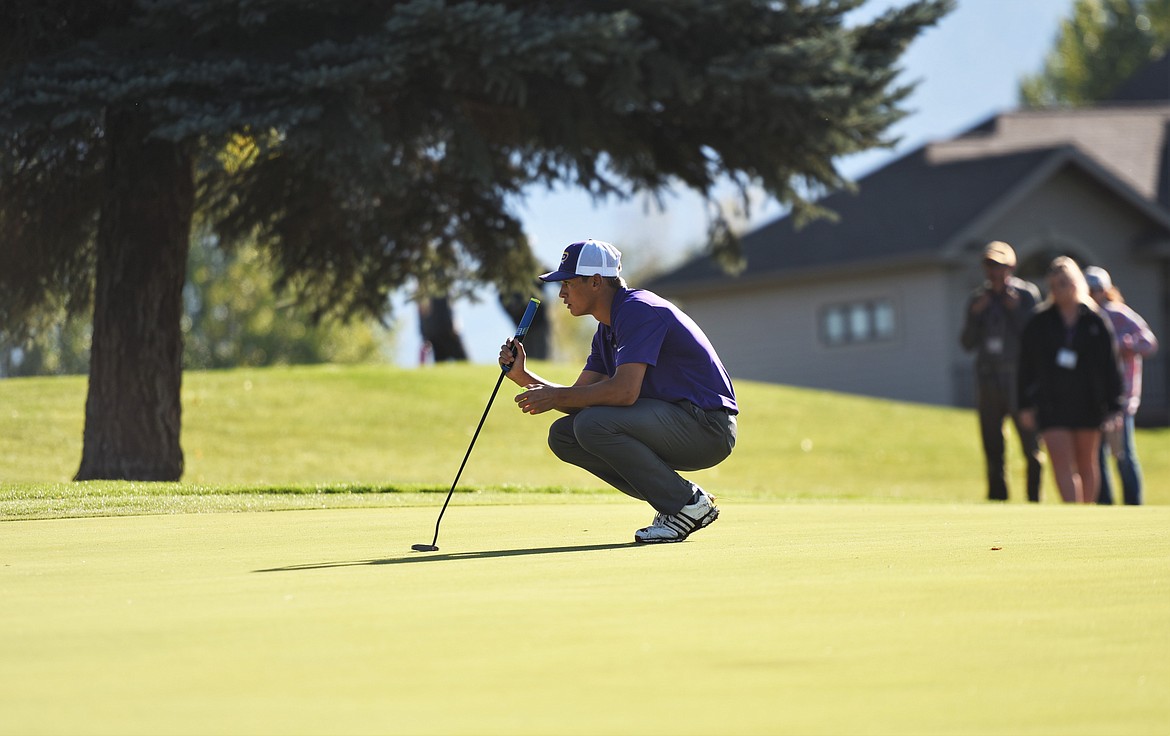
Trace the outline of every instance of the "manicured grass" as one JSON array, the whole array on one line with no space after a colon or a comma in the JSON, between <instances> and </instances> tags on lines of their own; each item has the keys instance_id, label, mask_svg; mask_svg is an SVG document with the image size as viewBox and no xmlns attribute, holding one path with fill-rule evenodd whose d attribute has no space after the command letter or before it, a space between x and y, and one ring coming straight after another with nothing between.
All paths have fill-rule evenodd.
<instances>
[{"instance_id":1,"label":"manicured grass","mask_svg":"<svg viewBox=\"0 0 1170 736\"><path fill-rule=\"evenodd\" d=\"M183 444L188 468L181 485L68 483L80 457L85 382L83 377L0 381L0 518L272 508L409 504L418 501L416 494L395 491L448 491L498 374L491 366L448 365L420 371L381 367L305 367L187 373L184 380ZM884 401L740 381L740 439L733 457L717 468L693 474L697 481L724 498L827 500L851 499L980 502L984 496L982 462L973 412ZM516 388L506 380L460 481L460 491L476 492L474 502L488 502L498 493L611 493L592 477L553 458L543 439L553 416L525 417L511 404ZM1146 493L1149 504L1170 504L1170 430L1139 430L1137 441L1146 476ZM1010 448L1013 502L1022 502L1022 463L1016 446ZM577 368L545 364L539 370L553 380L572 381ZM1045 476L1047 502L1057 498L1051 479Z\"/></svg>"},{"instance_id":2,"label":"manicured grass","mask_svg":"<svg viewBox=\"0 0 1170 736\"><path fill-rule=\"evenodd\" d=\"M721 499L720 521L683 544L645 548L629 544L631 532L649 520L649 510L554 460L543 441L550 417L525 417L511 406L512 386L505 383L444 520L437 553L412 553L410 544L430 541L438 511L497 375L489 366L443 366L428 370L317 367L190 373L183 384L186 473L183 483L70 483L80 451L83 378L0 380L0 735L51 734L1161 734L1170 720L1170 490L1170 433L1139 431L1150 505L1140 508L1068 507L1055 502L1050 480L1044 505L1021 502L1022 465L1013 447L1013 503L986 502L973 413L741 382L740 443L729 461L694 476ZM540 371L570 381L576 370L551 364Z\"/></svg>"},{"instance_id":3,"label":"manicured grass","mask_svg":"<svg viewBox=\"0 0 1170 736\"><path fill-rule=\"evenodd\" d=\"M1161 734L1170 718L1170 536L1170 508L1111 509L1016 505L727 502L721 520L683 544L645 548L628 545L629 531L646 520L645 510L632 502L463 507L448 516L438 554L411 553L410 543L428 541L435 508L352 509L258 514L205 514L9 522L0 528L0 734Z\"/></svg>"}]
</instances>

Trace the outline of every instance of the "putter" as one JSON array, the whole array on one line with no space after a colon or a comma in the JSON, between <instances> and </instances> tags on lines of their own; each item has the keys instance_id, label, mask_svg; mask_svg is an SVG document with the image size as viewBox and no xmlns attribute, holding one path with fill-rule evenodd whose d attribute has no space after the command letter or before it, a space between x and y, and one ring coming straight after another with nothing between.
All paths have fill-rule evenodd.
<instances>
[{"instance_id":1,"label":"putter","mask_svg":"<svg viewBox=\"0 0 1170 736\"><path fill-rule=\"evenodd\" d=\"M431 544L420 543L412 545L411 549L415 551L426 552L438 551L437 540L442 519L464 468L504 378L513 364L501 365L500 374L464 457L440 512L435 527L434 537ZM529 303L513 338L514 342L521 342L529 329L541 301L533 296ZM516 350L514 346L511 353L516 354Z\"/></svg>"}]
</instances>

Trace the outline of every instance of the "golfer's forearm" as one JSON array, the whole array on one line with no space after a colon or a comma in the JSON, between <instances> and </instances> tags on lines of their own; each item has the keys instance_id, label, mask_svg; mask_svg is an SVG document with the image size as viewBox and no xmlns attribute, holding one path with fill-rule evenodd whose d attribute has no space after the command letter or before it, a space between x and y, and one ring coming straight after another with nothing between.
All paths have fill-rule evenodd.
<instances>
[{"instance_id":1,"label":"golfer's forearm","mask_svg":"<svg viewBox=\"0 0 1170 736\"><path fill-rule=\"evenodd\" d=\"M611 379L589 384L556 388L556 407L563 411L571 411L594 406L630 406L638 399L639 391L625 386L620 382Z\"/></svg>"},{"instance_id":2,"label":"golfer's forearm","mask_svg":"<svg viewBox=\"0 0 1170 736\"><path fill-rule=\"evenodd\" d=\"M508 378L519 386L525 388L534 385L539 385L552 388L561 386L561 384L556 384L545 379L534 373L524 370L519 371L514 368L506 374Z\"/></svg>"}]
</instances>

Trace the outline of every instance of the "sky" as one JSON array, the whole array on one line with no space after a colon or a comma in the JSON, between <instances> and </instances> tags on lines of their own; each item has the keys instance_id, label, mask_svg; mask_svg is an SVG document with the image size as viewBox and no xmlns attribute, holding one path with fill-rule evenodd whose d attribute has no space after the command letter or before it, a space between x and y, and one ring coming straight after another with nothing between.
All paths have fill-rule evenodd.
<instances>
[{"instance_id":1,"label":"sky","mask_svg":"<svg viewBox=\"0 0 1170 736\"><path fill-rule=\"evenodd\" d=\"M1018 82L1023 76L1039 72L1055 40L1061 21L1071 15L1074 0L958 0L956 9L914 41L901 59L898 84L918 83L915 90L902 106L910 113L890 131L899 141L894 148L867 152L838 162L842 173L854 180L929 142L950 138L998 113L1017 108ZM668 200L665 212L640 200L595 206L587 196L576 191L532 192L518 211L539 261L554 265L567 244L590 237L611 242L622 251L627 273L634 273L638 263L677 264L704 241L707 219L701 198L681 190ZM456 322L472 362L493 364L501 344L516 328L499 307L492 292L486 292L478 304L461 300L455 304ZM418 365L421 345L416 316L412 306L399 299L395 306L397 347L394 361L405 368ZM863 23L889 9L906 5L909 0L868 0L849 20ZM765 201L753 207L748 230L782 216L780 205ZM564 309L552 291L545 298L542 309Z\"/></svg>"}]
</instances>

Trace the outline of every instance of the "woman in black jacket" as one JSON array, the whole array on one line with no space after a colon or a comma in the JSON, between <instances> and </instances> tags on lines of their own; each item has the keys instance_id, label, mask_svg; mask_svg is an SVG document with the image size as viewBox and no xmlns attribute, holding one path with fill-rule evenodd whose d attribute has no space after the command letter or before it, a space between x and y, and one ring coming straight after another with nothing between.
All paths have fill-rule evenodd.
<instances>
[{"instance_id":1,"label":"woman in black jacket","mask_svg":"<svg viewBox=\"0 0 1170 736\"><path fill-rule=\"evenodd\" d=\"M1118 420L1122 407L1123 383L1111 322L1091 299L1083 273L1073 259L1062 256L1053 260L1047 275L1049 295L1032 316L1022 334L1018 376L1021 423L1039 429L1048 453L1055 479L1064 502L1096 503L1100 472L1098 457L1102 427Z\"/></svg>"}]
</instances>

